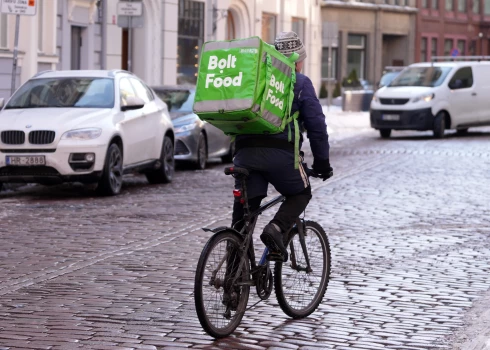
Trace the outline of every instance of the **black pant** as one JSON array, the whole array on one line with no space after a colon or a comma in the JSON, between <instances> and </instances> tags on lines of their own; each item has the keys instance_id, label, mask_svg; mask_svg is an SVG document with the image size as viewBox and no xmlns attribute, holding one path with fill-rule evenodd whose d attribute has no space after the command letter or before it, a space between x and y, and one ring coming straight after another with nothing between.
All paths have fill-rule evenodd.
<instances>
[{"instance_id":1,"label":"black pant","mask_svg":"<svg viewBox=\"0 0 490 350\"><path fill-rule=\"evenodd\" d=\"M286 200L282 203L273 219L269 222L277 225L283 233L290 229L294 225L295 221L305 209L312 197L311 192L311 186L309 186L301 192L295 195L285 196ZM236 198L233 208L232 225L233 225L242 219L244 214L243 206ZM261 202L264 197L261 196L249 199L249 204L251 212L252 212L259 208ZM244 226L241 222L236 228L239 230Z\"/></svg>"}]
</instances>

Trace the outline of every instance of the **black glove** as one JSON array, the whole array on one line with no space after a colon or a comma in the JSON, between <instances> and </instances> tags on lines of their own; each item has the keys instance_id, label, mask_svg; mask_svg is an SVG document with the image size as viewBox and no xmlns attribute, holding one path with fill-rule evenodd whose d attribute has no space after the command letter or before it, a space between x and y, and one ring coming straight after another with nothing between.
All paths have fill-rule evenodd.
<instances>
[{"instance_id":1,"label":"black glove","mask_svg":"<svg viewBox=\"0 0 490 350\"><path fill-rule=\"evenodd\" d=\"M326 160L314 160L312 167L315 173L319 174L319 177L323 179L324 182L327 179L331 176L332 176L333 168L330 166L329 159L324 159Z\"/></svg>"}]
</instances>

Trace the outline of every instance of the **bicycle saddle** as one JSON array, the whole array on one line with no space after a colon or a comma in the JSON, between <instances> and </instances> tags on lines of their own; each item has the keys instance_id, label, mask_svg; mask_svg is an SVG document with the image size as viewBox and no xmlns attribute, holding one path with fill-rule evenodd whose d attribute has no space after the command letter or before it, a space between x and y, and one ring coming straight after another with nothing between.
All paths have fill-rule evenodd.
<instances>
[{"instance_id":1,"label":"bicycle saddle","mask_svg":"<svg viewBox=\"0 0 490 350\"><path fill-rule=\"evenodd\" d=\"M227 175L244 175L245 177L249 176L249 172L247 169L238 167L227 167L224 169L224 173Z\"/></svg>"}]
</instances>

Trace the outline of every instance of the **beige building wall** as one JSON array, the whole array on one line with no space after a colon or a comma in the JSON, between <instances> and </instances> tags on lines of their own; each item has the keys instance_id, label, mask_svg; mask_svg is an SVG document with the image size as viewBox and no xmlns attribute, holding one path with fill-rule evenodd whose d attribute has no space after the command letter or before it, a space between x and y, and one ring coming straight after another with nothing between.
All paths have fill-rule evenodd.
<instances>
[{"instance_id":1,"label":"beige building wall","mask_svg":"<svg viewBox=\"0 0 490 350\"><path fill-rule=\"evenodd\" d=\"M383 5L355 2L347 3L327 2L322 6L322 22L337 23L339 32L338 53L338 77L333 77L341 80L348 76L347 61L348 50L347 45L349 34L358 34L366 36L365 71L363 78L374 84L380 79L384 67L400 61L405 65L414 62L415 24L417 9L408 7L398 7L394 5Z\"/></svg>"}]
</instances>

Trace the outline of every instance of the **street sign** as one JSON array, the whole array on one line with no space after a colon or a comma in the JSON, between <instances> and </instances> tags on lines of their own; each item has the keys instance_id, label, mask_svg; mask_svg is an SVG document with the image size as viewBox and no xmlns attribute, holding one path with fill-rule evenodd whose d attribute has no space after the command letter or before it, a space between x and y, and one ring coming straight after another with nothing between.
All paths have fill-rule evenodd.
<instances>
[{"instance_id":1,"label":"street sign","mask_svg":"<svg viewBox=\"0 0 490 350\"><path fill-rule=\"evenodd\" d=\"M118 2L117 5L117 15L122 16L141 16L143 11L143 6L142 2Z\"/></svg>"},{"instance_id":2,"label":"street sign","mask_svg":"<svg viewBox=\"0 0 490 350\"><path fill-rule=\"evenodd\" d=\"M451 51L451 56L454 57L455 57L459 55L459 50L457 48L453 48Z\"/></svg>"},{"instance_id":3,"label":"street sign","mask_svg":"<svg viewBox=\"0 0 490 350\"><path fill-rule=\"evenodd\" d=\"M121 15L117 16L117 23L118 27L123 28L140 28L144 26L144 17L142 16L124 16Z\"/></svg>"},{"instance_id":4,"label":"street sign","mask_svg":"<svg viewBox=\"0 0 490 350\"><path fill-rule=\"evenodd\" d=\"M6 14L25 15L33 16L36 15L37 4L39 0L2 0L1 7L1 12Z\"/></svg>"}]
</instances>

